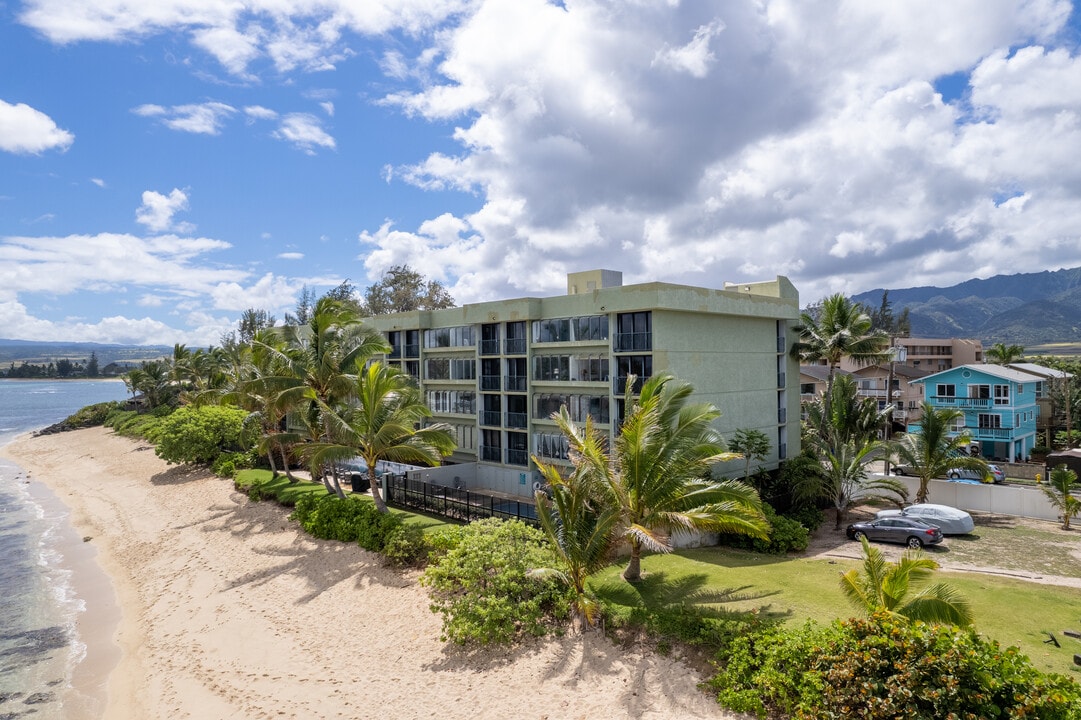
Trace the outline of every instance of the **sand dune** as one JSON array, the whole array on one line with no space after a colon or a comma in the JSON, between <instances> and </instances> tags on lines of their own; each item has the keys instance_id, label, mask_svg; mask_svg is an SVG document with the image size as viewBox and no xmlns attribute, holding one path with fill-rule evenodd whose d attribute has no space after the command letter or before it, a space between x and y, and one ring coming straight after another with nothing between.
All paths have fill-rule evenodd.
<instances>
[{"instance_id":1,"label":"sand dune","mask_svg":"<svg viewBox=\"0 0 1081 720\"><path fill-rule=\"evenodd\" d=\"M315 540L298 531L283 509L267 503L251 503L225 480L164 464L148 447L99 428L17 441L4 450L36 480L46 483L72 511L72 524L98 548L98 560L112 581L122 613L114 638L122 651L115 667L84 668L77 683L108 683L103 717L109 720L153 719L356 718L728 718L709 696L696 689L697 673L671 658L618 648L596 633L527 643L511 649L466 652L439 642L439 618L429 611L426 595L413 574L383 568L378 557L352 545ZM95 628L84 627L81 632L93 642Z\"/></svg>"}]
</instances>

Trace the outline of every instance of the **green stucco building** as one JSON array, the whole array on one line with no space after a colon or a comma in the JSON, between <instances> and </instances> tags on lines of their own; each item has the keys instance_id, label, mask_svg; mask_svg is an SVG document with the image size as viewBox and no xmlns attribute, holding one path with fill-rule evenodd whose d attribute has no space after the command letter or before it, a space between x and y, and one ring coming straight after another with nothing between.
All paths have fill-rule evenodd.
<instances>
[{"instance_id":1,"label":"green stucco building","mask_svg":"<svg viewBox=\"0 0 1081 720\"><path fill-rule=\"evenodd\" d=\"M386 359L416 377L436 420L453 426L459 443L447 466L424 472L424 479L531 498L536 480L531 454L555 462L566 461L566 444L549 416L564 403L578 422L592 417L597 428L614 433L622 413L628 375L641 379L665 370L693 384L697 399L715 404L722 412L718 428L729 437L739 428L758 429L771 438L771 454L761 465L768 470L799 453L799 366L790 351L799 314L798 293L787 278L747 284L727 284L720 290L655 282L623 287L620 272L598 270L569 274L567 295L543 298L523 298L463 305L455 308L378 316L365 320L385 335L392 348ZM744 470L741 462L718 468L719 473L736 475Z\"/></svg>"}]
</instances>

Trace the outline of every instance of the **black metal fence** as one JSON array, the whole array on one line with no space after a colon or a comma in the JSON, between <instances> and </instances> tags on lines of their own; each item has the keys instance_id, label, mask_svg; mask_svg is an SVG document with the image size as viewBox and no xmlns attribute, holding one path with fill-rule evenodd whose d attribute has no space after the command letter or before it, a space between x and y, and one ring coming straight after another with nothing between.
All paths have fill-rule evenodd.
<instances>
[{"instance_id":1,"label":"black metal fence","mask_svg":"<svg viewBox=\"0 0 1081 720\"><path fill-rule=\"evenodd\" d=\"M517 500L410 479L404 476L394 475L385 478L388 503L446 517L465 522L491 517L510 519L516 518L532 525L538 525L535 503L522 500Z\"/></svg>"}]
</instances>

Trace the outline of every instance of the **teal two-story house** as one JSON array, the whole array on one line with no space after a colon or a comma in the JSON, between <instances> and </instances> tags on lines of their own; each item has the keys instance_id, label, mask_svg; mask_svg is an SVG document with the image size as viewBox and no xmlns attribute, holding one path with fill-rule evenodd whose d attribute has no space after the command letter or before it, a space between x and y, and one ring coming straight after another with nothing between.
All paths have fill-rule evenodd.
<instances>
[{"instance_id":1,"label":"teal two-story house","mask_svg":"<svg viewBox=\"0 0 1081 720\"><path fill-rule=\"evenodd\" d=\"M967 364L932 374L911 383L923 383L925 400L935 408L951 408L963 411L963 416L953 428L956 433L966 432L974 445L978 444L980 455L986 458L1010 461L1026 459L1036 443L1039 408L1037 400L1041 393L1045 377L1009 367L989 364ZM918 431L918 427L911 427L910 431Z\"/></svg>"}]
</instances>

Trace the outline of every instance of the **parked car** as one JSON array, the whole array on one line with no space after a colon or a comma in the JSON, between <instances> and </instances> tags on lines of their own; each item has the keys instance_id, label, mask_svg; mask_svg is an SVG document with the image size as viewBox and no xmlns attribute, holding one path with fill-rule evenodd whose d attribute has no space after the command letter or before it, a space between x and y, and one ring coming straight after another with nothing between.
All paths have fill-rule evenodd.
<instances>
[{"instance_id":1,"label":"parked car","mask_svg":"<svg viewBox=\"0 0 1081 720\"><path fill-rule=\"evenodd\" d=\"M979 471L966 469L954 468L947 471L947 478L951 480L974 480L978 482L983 482L983 476ZM1002 483L1005 479L1005 475L1003 470L998 465L992 464L988 464L988 471L994 483Z\"/></svg>"},{"instance_id":2,"label":"parked car","mask_svg":"<svg viewBox=\"0 0 1081 720\"><path fill-rule=\"evenodd\" d=\"M974 531L974 523L970 514L962 510L948 506L936 504L925 503L911 505L902 509L882 510L875 515L879 519L891 517L905 517L920 520L928 524L938 527L944 535L959 534L966 534Z\"/></svg>"},{"instance_id":3,"label":"parked car","mask_svg":"<svg viewBox=\"0 0 1081 720\"><path fill-rule=\"evenodd\" d=\"M973 481L979 483L983 483L983 476L979 471L959 468L954 468L947 471L946 478L950 480L961 481ZM988 469L994 483L999 483L1004 482L1005 478L1004 471L997 465L989 464ZM917 474L911 466L905 465L894 465L891 470L892 474L903 476L914 476Z\"/></svg>"},{"instance_id":4,"label":"parked car","mask_svg":"<svg viewBox=\"0 0 1081 720\"><path fill-rule=\"evenodd\" d=\"M942 531L937 527L917 519L900 516L898 517L889 517L850 524L845 531L848 538L857 540L865 536L870 541L880 541L904 544L911 548L916 548L940 543L943 539Z\"/></svg>"}]
</instances>

